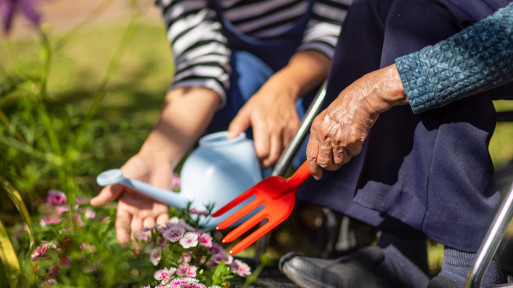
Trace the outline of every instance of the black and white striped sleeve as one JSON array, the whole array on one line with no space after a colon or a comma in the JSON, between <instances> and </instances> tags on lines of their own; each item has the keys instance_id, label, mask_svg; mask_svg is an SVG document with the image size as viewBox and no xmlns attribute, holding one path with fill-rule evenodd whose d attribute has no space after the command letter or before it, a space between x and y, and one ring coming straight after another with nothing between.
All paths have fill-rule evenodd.
<instances>
[{"instance_id":1,"label":"black and white striped sleeve","mask_svg":"<svg viewBox=\"0 0 513 288\"><path fill-rule=\"evenodd\" d=\"M299 51L306 50L316 50L332 58L341 27L347 13L347 11L353 0L317 0L314 4L312 17L309 22L303 38L303 43L298 49Z\"/></svg>"},{"instance_id":2,"label":"black and white striped sleeve","mask_svg":"<svg viewBox=\"0 0 513 288\"><path fill-rule=\"evenodd\" d=\"M221 107L226 101L226 92L229 85L230 63L230 50L227 46L227 41L221 32L221 24L216 20L215 11L207 7L208 0L156 0L157 5L161 8L164 20L167 27L167 39L171 43L174 60L175 72L172 88L181 87L204 87L214 90L221 98Z\"/></svg>"}]
</instances>

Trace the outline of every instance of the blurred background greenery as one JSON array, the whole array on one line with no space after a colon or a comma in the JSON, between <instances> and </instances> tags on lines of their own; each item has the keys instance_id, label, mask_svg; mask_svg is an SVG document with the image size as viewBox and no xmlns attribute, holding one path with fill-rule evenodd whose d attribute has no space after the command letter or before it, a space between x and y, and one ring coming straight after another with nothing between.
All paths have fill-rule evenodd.
<instances>
[{"instance_id":1,"label":"blurred background greenery","mask_svg":"<svg viewBox=\"0 0 513 288\"><path fill-rule=\"evenodd\" d=\"M88 108L99 90L104 92L96 117L104 121L114 131L124 125L125 132L120 138L109 139L113 151L102 158L106 161L97 167L104 169L118 167L137 151L158 117L162 101L173 75L173 67L172 56L165 30L158 8L150 1L131 2L124 0L110 0L106 1L92 0L55 0L41 2L44 29L57 39L63 39L65 45L53 52L48 82L48 101L53 105L71 104L78 110ZM18 16L15 20L13 30L9 37L0 33L0 79L4 79L21 65L38 69L41 61L41 42L26 20ZM275 258L290 250L316 251L308 245L313 245L312 238L297 242L297 224L291 222L298 219L297 215L286 222L274 232L272 242L266 252ZM497 169L503 167L513 159L513 123L498 123L495 133L491 141L490 148L493 161ZM442 260L442 246L431 243L429 257L433 271L437 271ZM497 111L513 111L513 102L496 101ZM117 68L106 83L113 57L120 57ZM0 106L12 100L8 98L0 98ZM92 195L100 190L93 184ZM93 179L97 175L90 175L89 183L94 183ZM508 235L513 235L513 229L510 224ZM76 28L71 35L67 33L74 27ZM127 33L127 25L133 27ZM250 255L255 252L251 250L245 255Z\"/></svg>"}]
</instances>

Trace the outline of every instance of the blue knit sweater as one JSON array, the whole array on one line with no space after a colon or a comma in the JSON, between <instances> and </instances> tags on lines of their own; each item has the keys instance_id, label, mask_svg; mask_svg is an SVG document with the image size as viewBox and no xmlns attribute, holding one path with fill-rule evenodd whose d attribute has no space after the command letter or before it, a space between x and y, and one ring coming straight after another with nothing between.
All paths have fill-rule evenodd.
<instances>
[{"instance_id":1,"label":"blue knit sweater","mask_svg":"<svg viewBox=\"0 0 513 288\"><path fill-rule=\"evenodd\" d=\"M513 81L513 2L506 7L501 9L492 15L463 30L447 39L432 46L428 46L419 51L396 59L396 64L408 99L413 112L417 114L423 111L443 106L458 99L500 86Z\"/></svg>"}]
</instances>

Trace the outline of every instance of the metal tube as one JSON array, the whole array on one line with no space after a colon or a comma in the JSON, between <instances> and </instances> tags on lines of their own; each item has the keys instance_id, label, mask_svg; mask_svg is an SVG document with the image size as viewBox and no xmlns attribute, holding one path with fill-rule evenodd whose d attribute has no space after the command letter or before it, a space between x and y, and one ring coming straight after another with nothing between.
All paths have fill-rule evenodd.
<instances>
[{"instance_id":1,"label":"metal tube","mask_svg":"<svg viewBox=\"0 0 513 288\"><path fill-rule=\"evenodd\" d=\"M284 176L294 157L297 153L300 147L304 141L309 131L310 126L313 120L318 113L323 102L326 94L326 82L324 82L322 86L316 95L306 112L298 131L287 148L282 154L274 168L272 172L272 176Z\"/></svg>"},{"instance_id":2,"label":"metal tube","mask_svg":"<svg viewBox=\"0 0 513 288\"><path fill-rule=\"evenodd\" d=\"M513 215L513 183L502 202L488 231L477 253L473 263L470 269L467 277L466 288L474 288L481 287L482 279L498 249L507 227L511 220Z\"/></svg>"}]
</instances>

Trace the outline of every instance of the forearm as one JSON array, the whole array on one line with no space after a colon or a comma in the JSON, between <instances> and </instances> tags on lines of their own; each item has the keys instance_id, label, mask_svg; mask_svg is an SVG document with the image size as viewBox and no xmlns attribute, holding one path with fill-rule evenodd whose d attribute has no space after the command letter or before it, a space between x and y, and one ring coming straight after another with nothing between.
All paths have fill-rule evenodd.
<instances>
[{"instance_id":1,"label":"forearm","mask_svg":"<svg viewBox=\"0 0 513 288\"><path fill-rule=\"evenodd\" d=\"M268 82L278 83L284 87L290 92L287 94L296 99L303 96L321 83L327 76L329 70L330 60L326 55L317 51L310 50L306 50L297 53L293 56L286 67L276 73Z\"/></svg>"},{"instance_id":2,"label":"forearm","mask_svg":"<svg viewBox=\"0 0 513 288\"><path fill-rule=\"evenodd\" d=\"M214 91L205 88L191 87L183 87L170 90L166 96L158 122L150 133L140 150L140 154L154 155L158 154L160 159L168 159L174 167L199 138L204 132L211 120L219 104L220 98Z\"/></svg>"}]
</instances>

